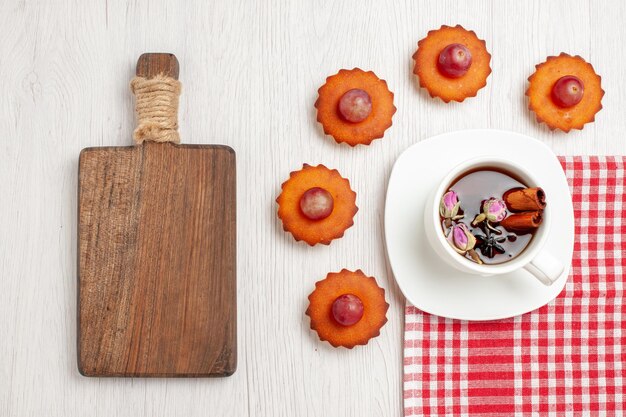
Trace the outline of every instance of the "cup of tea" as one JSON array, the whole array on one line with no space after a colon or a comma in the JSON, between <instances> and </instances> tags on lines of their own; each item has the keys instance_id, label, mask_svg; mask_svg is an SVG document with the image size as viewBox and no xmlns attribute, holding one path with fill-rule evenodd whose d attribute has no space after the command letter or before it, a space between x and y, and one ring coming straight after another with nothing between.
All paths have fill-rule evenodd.
<instances>
[{"instance_id":1,"label":"cup of tea","mask_svg":"<svg viewBox=\"0 0 626 417\"><path fill-rule=\"evenodd\" d=\"M454 268L467 273L485 276L504 274L523 268L544 284L549 286L560 277L564 269L562 263L549 253L545 245L550 232L551 218L549 198L529 169L505 158L493 156L483 156L466 161L456 166L444 177L428 198L424 212L424 221L427 239L439 257Z\"/></svg>"}]
</instances>

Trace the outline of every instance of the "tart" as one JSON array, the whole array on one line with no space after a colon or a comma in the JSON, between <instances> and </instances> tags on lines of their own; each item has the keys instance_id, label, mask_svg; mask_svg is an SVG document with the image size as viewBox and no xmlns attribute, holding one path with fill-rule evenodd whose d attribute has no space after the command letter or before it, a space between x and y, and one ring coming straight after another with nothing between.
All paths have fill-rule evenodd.
<instances>
[{"instance_id":1,"label":"tart","mask_svg":"<svg viewBox=\"0 0 626 417\"><path fill-rule=\"evenodd\" d=\"M388 89L386 81L380 79L371 71L366 72L358 68L350 70L342 69L336 74L327 78L325 84L317 90L319 95L315 105L317 112L317 121L321 123L325 134L332 136L339 143L346 143L351 146L355 146L359 144L368 145L374 140L383 137L385 130L392 125L392 116L397 111L393 103L394 94Z\"/></svg>"},{"instance_id":2,"label":"tart","mask_svg":"<svg viewBox=\"0 0 626 417\"><path fill-rule=\"evenodd\" d=\"M328 245L334 239L342 237L346 229L353 225L353 218L358 210L356 204L356 193L351 189L349 181L341 176L338 171L329 169L323 165L313 166L304 163L302 170L291 172L289 179L282 184L282 191L276 200L278 204L278 217L282 220L284 230L291 233L297 241L302 240L312 246L319 243Z\"/></svg>"},{"instance_id":3,"label":"tart","mask_svg":"<svg viewBox=\"0 0 626 417\"><path fill-rule=\"evenodd\" d=\"M478 38L475 32L466 30L460 25L453 27L443 25L440 29L428 32L427 36L418 42L418 48L413 57L415 61L414 73L418 76L420 86L428 91L431 97L439 97L445 102L455 101L462 102L467 98L476 96L477 92L486 85L486 81L491 72L490 64L491 56L487 50L485 41Z\"/></svg>"},{"instance_id":4,"label":"tart","mask_svg":"<svg viewBox=\"0 0 626 417\"><path fill-rule=\"evenodd\" d=\"M594 122L596 113L602 109L601 101L604 94L601 84L601 78L594 70L593 66L579 56L571 56L562 52L559 56L551 56L544 62L536 66L536 71L528 78L529 84L526 94L529 98L529 109L535 113L538 122L544 122L551 130L558 129L568 133L571 129L583 129L585 123Z\"/></svg>"},{"instance_id":5,"label":"tart","mask_svg":"<svg viewBox=\"0 0 626 417\"><path fill-rule=\"evenodd\" d=\"M308 297L310 303L306 313L311 318L311 329L315 330L322 341L327 341L334 347L342 346L350 349L357 345L366 345L370 339L379 335L382 327L387 321L386 315L389 305L385 299L385 291L377 285L375 278L366 276L361 270L351 271L344 269L337 273L329 273L325 279L316 283L315 289Z\"/></svg>"}]
</instances>

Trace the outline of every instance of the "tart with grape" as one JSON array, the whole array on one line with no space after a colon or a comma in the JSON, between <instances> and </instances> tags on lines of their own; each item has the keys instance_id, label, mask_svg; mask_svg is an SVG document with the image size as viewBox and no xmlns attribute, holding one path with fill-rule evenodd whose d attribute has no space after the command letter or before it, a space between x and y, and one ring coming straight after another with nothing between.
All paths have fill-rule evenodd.
<instances>
[{"instance_id":1,"label":"tart with grape","mask_svg":"<svg viewBox=\"0 0 626 417\"><path fill-rule=\"evenodd\" d=\"M579 56L571 56L562 52L559 56L551 56L544 62L536 66L536 71L528 78L529 84L526 94L529 98L529 109L535 113L538 122L544 122L551 130L558 129L568 133L571 129L583 129L584 125L595 120L596 113L602 109L601 101L604 94L601 84L601 78L594 70L593 66Z\"/></svg>"},{"instance_id":2,"label":"tart with grape","mask_svg":"<svg viewBox=\"0 0 626 417\"><path fill-rule=\"evenodd\" d=\"M332 136L339 143L346 143L351 146L355 146L359 144L368 145L374 140L383 137L386 129L392 125L392 117L396 111L393 101L394 97L393 93L389 90L386 82L380 79L371 71L366 72L358 68L350 70L342 69L336 74L327 78L325 84L317 90L319 95L315 105L317 112L317 121L321 123L325 134Z\"/></svg>"},{"instance_id":3,"label":"tart with grape","mask_svg":"<svg viewBox=\"0 0 626 417\"><path fill-rule=\"evenodd\" d=\"M310 303L306 313L311 318L311 329L315 330L322 341L328 341L332 346L337 347L341 346L350 349L357 345L366 345L370 339L379 335L382 327L387 321L386 315L389 305L385 299L385 291L377 285L375 278L366 276L361 270L351 271L344 269L337 273L329 273L325 279L316 283L315 289L308 297Z\"/></svg>"},{"instance_id":4,"label":"tart with grape","mask_svg":"<svg viewBox=\"0 0 626 417\"><path fill-rule=\"evenodd\" d=\"M440 29L430 31L425 38L418 42L418 48L413 57L415 61L414 73L418 76L420 86L428 91L431 97L439 97L446 103L452 101L463 102L466 98L476 96L477 92L486 85L486 81L491 72L490 64L491 56L487 50L485 41L478 38L475 32L466 30L460 25L453 27L443 25Z\"/></svg>"},{"instance_id":5,"label":"tart with grape","mask_svg":"<svg viewBox=\"0 0 626 417\"><path fill-rule=\"evenodd\" d=\"M328 245L334 239L342 237L346 229L353 225L353 218L358 210L356 203L356 193L351 189L349 181L341 176L338 171L329 169L323 165L313 166L304 163L302 170L291 172L289 179L282 184L282 191L276 200L278 204L278 216L282 221L284 230L291 233L297 241L303 240L312 246L319 243Z\"/></svg>"}]
</instances>

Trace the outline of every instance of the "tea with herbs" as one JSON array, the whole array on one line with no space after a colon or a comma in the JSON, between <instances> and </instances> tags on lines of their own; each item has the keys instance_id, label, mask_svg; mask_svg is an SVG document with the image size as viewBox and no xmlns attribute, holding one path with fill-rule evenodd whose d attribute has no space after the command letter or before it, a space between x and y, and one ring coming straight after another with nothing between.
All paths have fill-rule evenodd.
<instances>
[{"instance_id":1,"label":"tea with herbs","mask_svg":"<svg viewBox=\"0 0 626 417\"><path fill-rule=\"evenodd\" d=\"M440 204L440 218L443 231L452 248L461 255L479 264L500 264L516 257L527 247L541 223L546 202L544 191L538 187L530 188L510 175L502 171L491 169L481 169L468 172L453 182L442 198Z\"/></svg>"}]
</instances>

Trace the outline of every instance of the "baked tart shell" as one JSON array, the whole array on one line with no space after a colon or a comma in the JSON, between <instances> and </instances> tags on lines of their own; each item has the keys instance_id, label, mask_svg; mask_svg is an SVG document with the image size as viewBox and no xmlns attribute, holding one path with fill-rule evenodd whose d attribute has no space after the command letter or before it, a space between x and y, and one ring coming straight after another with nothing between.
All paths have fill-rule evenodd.
<instances>
[{"instance_id":1,"label":"baked tart shell","mask_svg":"<svg viewBox=\"0 0 626 417\"><path fill-rule=\"evenodd\" d=\"M318 98L315 104L317 111L317 121L321 123L325 134L332 136L339 143L346 143L351 146L362 145L369 145L372 141L383 137L385 132L392 124L392 117L397 110L393 103L394 95L388 88L386 81L380 79L371 71L366 72L358 68L350 70L342 69L336 74L327 78L325 83L318 91ZM365 91L369 94L372 104L372 111L365 120L355 123L344 120L338 110L339 101L346 92L353 89L360 89Z\"/></svg>"},{"instance_id":2,"label":"baked tart shell","mask_svg":"<svg viewBox=\"0 0 626 417\"><path fill-rule=\"evenodd\" d=\"M559 129L567 133L572 129L583 129L585 124L595 121L595 114L602 109L601 100L605 93L601 86L601 77L597 75L592 65L579 56L571 56L562 52L559 56L551 56L543 63L536 65L536 71L528 78L529 84L526 94L529 99L529 109L534 112L539 123L544 123L552 130ZM552 99L552 89L555 84L562 76L572 75L577 77L583 82L584 92L582 99L578 104L568 108L559 107Z\"/></svg>"},{"instance_id":3,"label":"baked tart shell","mask_svg":"<svg viewBox=\"0 0 626 417\"><path fill-rule=\"evenodd\" d=\"M466 30L460 25L453 27L443 25L440 29L429 31L426 37L418 42L418 48L413 57L415 61L414 73L418 76L420 86L428 91L431 97L439 97L445 102L455 101L462 102L467 98L476 96L478 91L486 85L487 79L491 72L490 64L491 56L487 50L485 41L478 38L475 32ZM466 74L458 78L447 77L438 70L438 61L441 51L449 45L455 43L461 44L469 49L472 55L472 63Z\"/></svg>"},{"instance_id":4,"label":"baked tart shell","mask_svg":"<svg viewBox=\"0 0 626 417\"><path fill-rule=\"evenodd\" d=\"M355 346L367 344L370 339L379 335L382 327L387 321L386 315L389 305L385 299L385 291L377 285L375 278L366 276L361 270L351 271L344 269L337 273L329 273L325 279L316 283L315 289L308 297L310 303L306 313L311 318L311 329L315 330L322 341L327 341L334 347L342 346L349 349ZM353 294L360 298L364 307L363 317L355 324L350 326L342 326L335 321L332 315L332 305L337 298L345 294Z\"/></svg>"},{"instance_id":5,"label":"baked tart shell","mask_svg":"<svg viewBox=\"0 0 626 417\"><path fill-rule=\"evenodd\" d=\"M284 230L291 233L297 241L304 241L312 246L319 243L328 245L334 239L341 238L346 230L354 224L353 219L358 210L356 203L356 193L351 189L349 181L341 176L338 171L329 169L323 165L312 166L304 164L302 170L290 172L290 178L282 184L282 190L277 199L278 207L278 216L282 221ZM303 194L308 190L317 187L323 188L330 193L333 198L333 210L329 216L320 220L311 220L304 215L300 208L300 200Z\"/></svg>"}]
</instances>

